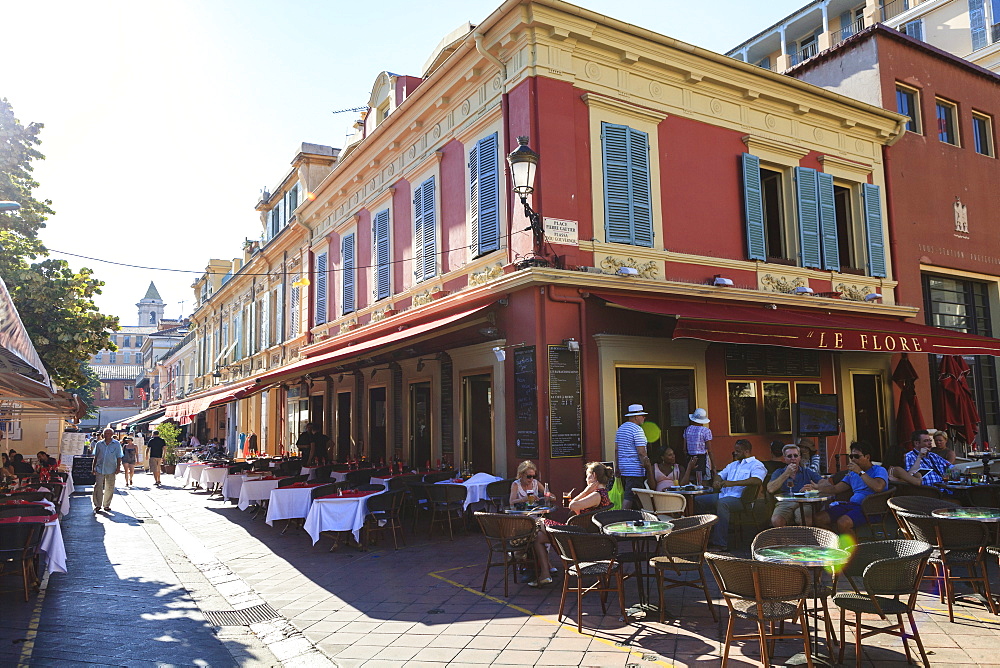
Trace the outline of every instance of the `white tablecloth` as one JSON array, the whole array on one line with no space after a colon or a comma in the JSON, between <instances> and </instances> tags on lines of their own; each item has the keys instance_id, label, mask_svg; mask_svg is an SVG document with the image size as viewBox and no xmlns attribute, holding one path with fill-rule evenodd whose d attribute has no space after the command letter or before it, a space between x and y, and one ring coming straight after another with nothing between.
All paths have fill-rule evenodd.
<instances>
[{"instance_id":1,"label":"white tablecloth","mask_svg":"<svg viewBox=\"0 0 1000 668\"><path fill-rule=\"evenodd\" d=\"M271 491L277 488L278 480L253 480L245 481L240 489L237 506L242 510L246 510L252 502L269 499Z\"/></svg>"},{"instance_id":2,"label":"white tablecloth","mask_svg":"<svg viewBox=\"0 0 1000 668\"><path fill-rule=\"evenodd\" d=\"M49 573L58 572L67 573L66 560L66 553L60 526L58 518L55 521L47 523L44 528L39 550L45 554L47 565L47 569Z\"/></svg>"},{"instance_id":3,"label":"white tablecloth","mask_svg":"<svg viewBox=\"0 0 1000 668\"><path fill-rule=\"evenodd\" d=\"M201 482L204 486L208 486L210 484L216 484L220 485L224 483L228 475L228 467L208 467L201 475Z\"/></svg>"},{"instance_id":4,"label":"white tablecloth","mask_svg":"<svg viewBox=\"0 0 1000 668\"><path fill-rule=\"evenodd\" d=\"M71 495L75 492L75 488L73 479L71 471L67 471L66 488L66 492L67 496Z\"/></svg>"},{"instance_id":5,"label":"white tablecloth","mask_svg":"<svg viewBox=\"0 0 1000 668\"><path fill-rule=\"evenodd\" d=\"M56 499L56 504L58 504L60 514L66 516L70 511L69 488L64 486L61 499ZM43 483L38 486L39 491L47 491L51 492L52 490ZM53 504L52 510L54 511L56 506Z\"/></svg>"},{"instance_id":6,"label":"white tablecloth","mask_svg":"<svg viewBox=\"0 0 1000 668\"><path fill-rule=\"evenodd\" d=\"M223 483L222 492L223 499L239 498L241 488L243 484L248 478L248 476L244 474L236 474L232 475L227 475Z\"/></svg>"},{"instance_id":7,"label":"white tablecloth","mask_svg":"<svg viewBox=\"0 0 1000 668\"><path fill-rule=\"evenodd\" d=\"M338 472L334 471L330 473L330 479L335 482L344 482L346 479L347 472Z\"/></svg>"},{"instance_id":8,"label":"white tablecloth","mask_svg":"<svg viewBox=\"0 0 1000 668\"><path fill-rule=\"evenodd\" d=\"M187 468L184 480L182 487L186 487L190 482L193 488L194 487L201 483L201 475L210 467L205 464L196 464L192 463Z\"/></svg>"},{"instance_id":9,"label":"white tablecloth","mask_svg":"<svg viewBox=\"0 0 1000 668\"><path fill-rule=\"evenodd\" d=\"M187 469L191 463L188 462L185 462L176 464L174 475L175 478L184 478L186 474Z\"/></svg>"},{"instance_id":10,"label":"white tablecloth","mask_svg":"<svg viewBox=\"0 0 1000 668\"><path fill-rule=\"evenodd\" d=\"M323 498L313 501L306 518L305 529L312 539L314 544L319 541L322 531L351 531L356 540L360 540L360 533L367 511L367 500L381 492L363 497L331 498Z\"/></svg>"},{"instance_id":11,"label":"white tablecloth","mask_svg":"<svg viewBox=\"0 0 1000 668\"><path fill-rule=\"evenodd\" d=\"M315 479L316 475L316 471L318 467L302 467L300 471L300 475L307 475L307 482Z\"/></svg>"},{"instance_id":12,"label":"white tablecloth","mask_svg":"<svg viewBox=\"0 0 1000 668\"><path fill-rule=\"evenodd\" d=\"M435 484L461 484L467 488L467 493L464 508L467 510L471 504L486 500L489 498L486 492L486 488L490 483L503 480L503 478L484 473L477 473L467 481L462 483L455 483L449 480L441 481Z\"/></svg>"},{"instance_id":13,"label":"white tablecloth","mask_svg":"<svg viewBox=\"0 0 1000 668\"><path fill-rule=\"evenodd\" d=\"M313 487L293 487L291 488L276 488L271 491L269 499L266 523L273 526L273 522L277 520L306 518L312 503L311 495Z\"/></svg>"}]
</instances>

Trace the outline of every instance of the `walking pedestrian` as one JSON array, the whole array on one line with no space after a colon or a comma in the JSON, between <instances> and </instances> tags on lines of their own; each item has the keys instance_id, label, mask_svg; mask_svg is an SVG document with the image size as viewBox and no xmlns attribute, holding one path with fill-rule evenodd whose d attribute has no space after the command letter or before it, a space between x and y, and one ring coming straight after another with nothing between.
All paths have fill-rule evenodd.
<instances>
[{"instance_id":1,"label":"walking pedestrian","mask_svg":"<svg viewBox=\"0 0 1000 668\"><path fill-rule=\"evenodd\" d=\"M125 437L122 442L123 454L122 463L125 474L126 486L131 487L133 483L134 471L134 467L137 461L137 449L131 437Z\"/></svg>"},{"instance_id":2,"label":"walking pedestrian","mask_svg":"<svg viewBox=\"0 0 1000 668\"><path fill-rule=\"evenodd\" d=\"M97 441L94 446L94 457L93 472L95 479L93 494L94 513L100 511L102 507L106 511L110 511L110 503L114 492L116 475L120 472L123 455L122 445L114 436L114 430L109 427L104 430L102 439Z\"/></svg>"},{"instance_id":3,"label":"walking pedestrian","mask_svg":"<svg viewBox=\"0 0 1000 668\"><path fill-rule=\"evenodd\" d=\"M642 486L646 478L650 461L647 455L647 439L641 426L647 414L641 404L630 404L625 415L625 421L617 430L615 440L616 445L617 469L623 485L622 505L624 509L631 509L634 500L633 488Z\"/></svg>"},{"instance_id":4,"label":"walking pedestrian","mask_svg":"<svg viewBox=\"0 0 1000 668\"><path fill-rule=\"evenodd\" d=\"M164 440L160 437L158 431L154 431L152 437L147 444L147 458L150 464L150 469L154 477L154 483L156 487L161 487L161 463L163 455L163 451L166 444Z\"/></svg>"},{"instance_id":5,"label":"walking pedestrian","mask_svg":"<svg viewBox=\"0 0 1000 668\"><path fill-rule=\"evenodd\" d=\"M711 422L706 410L702 408L696 408L694 412L689 415L690 424L683 433L683 438L685 443L687 455L696 459L695 472L697 484L701 485L703 479L709 477L708 451L707 442L713 440L713 434L707 425Z\"/></svg>"}]
</instances>

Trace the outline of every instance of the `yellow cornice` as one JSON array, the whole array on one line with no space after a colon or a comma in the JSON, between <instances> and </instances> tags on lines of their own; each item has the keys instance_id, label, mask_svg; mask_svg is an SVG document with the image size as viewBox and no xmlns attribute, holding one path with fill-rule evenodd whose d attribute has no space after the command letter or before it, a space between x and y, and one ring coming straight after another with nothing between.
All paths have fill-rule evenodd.
<instances>
[{"instance_id":1,"label":"yellow cornice","mask_svg":"<svg viewBox=\"0 0 1000 668\"><path fill-rule=\"evenodd\" d=\"M622 114L634 117L641 121L647 122L658 123L667 118L668 114L662 111L641 107L599 94L586 93L580 97L589 108L597 107L607 109Z\"/></svg>"},{"instance_id":2,"label":"yellow cornice","mask_svg":"<svg viewBox=\"0 0 1000 668\"><path fill-rule=\"evenodd\" d=\"M836 177L844 178L850 180L857 180L861 177L865 177L873 172L873 165L846 160L830 155L823 155L818 158L823 167L824 172L828 173Z\"/></svg>"}]
</instances>

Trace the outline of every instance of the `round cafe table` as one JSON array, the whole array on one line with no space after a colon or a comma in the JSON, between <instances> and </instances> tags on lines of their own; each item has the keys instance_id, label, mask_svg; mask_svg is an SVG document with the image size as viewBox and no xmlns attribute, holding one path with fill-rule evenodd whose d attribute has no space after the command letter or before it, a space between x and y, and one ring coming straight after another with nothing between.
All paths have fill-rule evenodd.
<instances>
[{"instance_id":1,"label":"round cafe table","mask_svg":"<svg viewBox=\"0 0 1000 668\"><path fill-rule=\"evenodd\" d=\"M780 502L783 501L792 501L800 504L802 509L802 514L803 524L809 526L813 525L811 519L807 521L805 509L809 507L809 515L814 517L817 509L813 504L821 504L834 499L834 495L825 495L817 493L800 492L796 493L786 493L775 493L775 499Z\"/></svg>"},{"instance_id":2,"label":"round cafe table","mask_svg":"<svg viewBox=\"0 0 1000 668\"><path fill-rule=\"evenodd\" d=\"M633 550L637 549L636 543L643 542L643 551L649 551L646 542L655 540L662 536L668 534L673 530L673 523L663 521L627 521L605 525L601 530L606 534L620 541L625 540L633 541ZM629 615L633 617L651 612L658 611L657 607L650 604L646 587L647 580L653 576L648 572L649 566L647 558L635 563L635 570L631 577L636 577L639 601L638 605L629 609Z\"/></svg>"},{"instance_id":3,"label":"round cafe table","mask_svg":"<svg viewBox=\"0 0 1000 668\"><path fill-rule=\"evenodd\" d=\"M509 508L505 508L503 512L507 514L523 516L527 516L540 517L554 510L556 506L552 504L542 504L544 505L527 506L521 509Z\"/></svg>"},{"instance_id":4,"label":"round cafe table","mask_svg":"<svg viewBox=\"0 0 1000 668\"><path fill-rule=\"evenodd\" d=\"M995 508L975 507L955 507L953 508L944 508L935 510L931 513L933 517L945 519L955 519L970 520L993 523L1000 522L1000 509Z\"/></svg>"},{"instance_id":5,"label":"round cafe table","mask_svg":"<svg viewBox=\"0 0 1000 668\"><path fill-rule=\"evenodd\" d=\"M698 496L714 492L713 488L709 486L685 485L687 486L669 486L665 491L678 494L685 496L686 502L685 507L684 516L690 516L694 514L694 499Z\"/></svg>"}]
</instances>

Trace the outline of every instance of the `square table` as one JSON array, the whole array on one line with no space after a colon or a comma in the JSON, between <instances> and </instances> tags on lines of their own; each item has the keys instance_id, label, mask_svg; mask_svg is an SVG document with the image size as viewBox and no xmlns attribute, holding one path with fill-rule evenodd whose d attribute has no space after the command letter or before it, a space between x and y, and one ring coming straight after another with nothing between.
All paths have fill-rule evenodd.
<instances>
[{"instance_id":1,"label":"square table","mask_svg":"<svg viewBox=\"0 0 1000 668\"><path fill-rule=\"evenodd\" d=\"M270 493L266 518L266 523L272 527L275 520L303 519L307 517L312 503L311 493L313 489L321 484L298 483L293 485L273 489Z\"/></svg>"},{"instance_id":2,"label":"square table","mask_svg":"<svg viewBox=\"0 0 1000 668\"><path fill-rule=\"evenodd\" d=\"M175 465L174 478L184 478L186 474L187 469L191 462L180 462Z\"/></svg>"},{"instance_id":3,"label":"square table","mask_svg":"<svg viewBox=\"0 0 1000 668\"><path fill-rule=\"evenodd\" d=\"M216 485L216 491L220 493L228 474L229 466L210 466L206 469L202 471L201 477L201 481L206 488L210 485Z\"/></svg>"},{"instance_id":4,"label":"square table","mask_svg":"<svg viewBox=\"0 0 1000 668\"><path fill-rule=\"evenodd\" d=\"M467 488L466 499L464 503L464 509L468 510L469 506L480 501L488 501L489 499L486 489L490 483L503 480L503 478L484 473L477 473L468 480L461 482L457 482L451 479L437 482L436 484L461 484Z\"/></svg>"},{"instance_id":5,"label":"square table","mask_svg":"<svg viewBox=\"0 0 1000 668\"><path fill-rule=\"evenodd\" d=\"M193 488L201 487L201 478L205 470L209 468L209 464L195 463L191 463L186 469L184 481L181 487L186 487L190 482Z\"/></svg>"},{"instance_id":6,"label":"square table","mask_svg":"<svg viewBox=\"0 0 1000 668\"><path fill-rule=\"evenodd\" d=\"M244 511L248 509L251 504L269 499L271 491L277 488L279 480L278 478L265 479L248 480L243 483L240 490L237 505L239 509Z\"/></svg>"},{"instance_id":7,"label":"square table","mask_svg":"<svg viewBox=\"0 0 1000 668\"><path fill-rule=\"evenodd\" d=\"M323 531L351 531L356 539L360 542L360 532L367 514L367 499L385 492L344 492L343 496L335 496L321 497L313 500L306 519L305 528L312 539L314 546L319 540Z\"/></svg>"}]
</instances>

